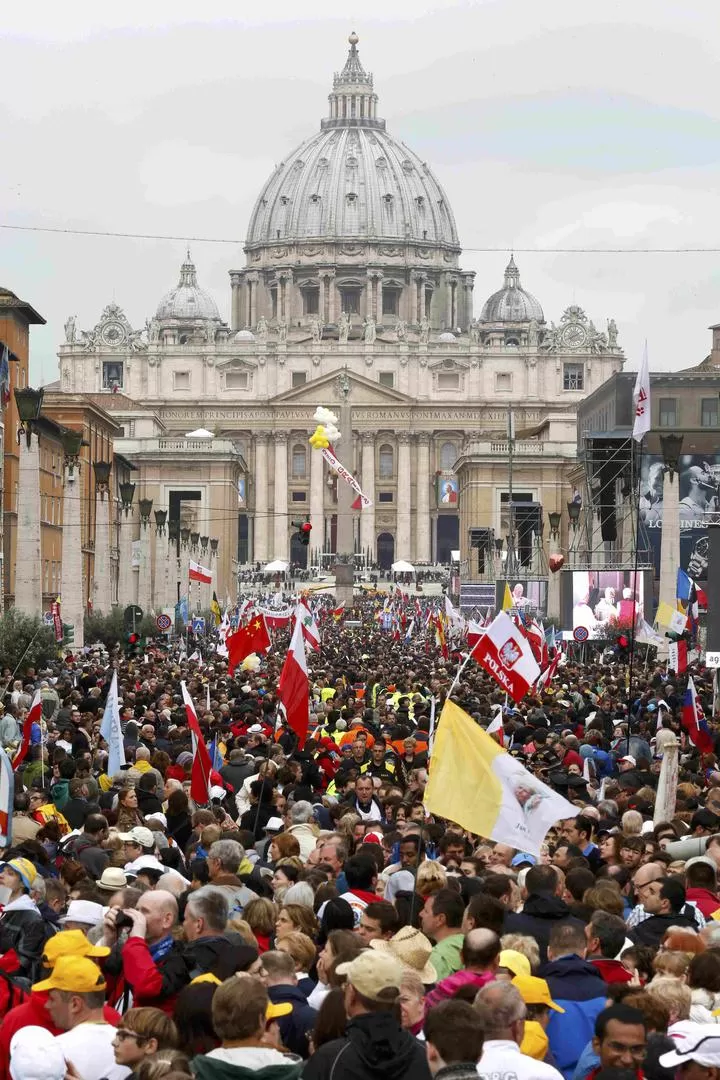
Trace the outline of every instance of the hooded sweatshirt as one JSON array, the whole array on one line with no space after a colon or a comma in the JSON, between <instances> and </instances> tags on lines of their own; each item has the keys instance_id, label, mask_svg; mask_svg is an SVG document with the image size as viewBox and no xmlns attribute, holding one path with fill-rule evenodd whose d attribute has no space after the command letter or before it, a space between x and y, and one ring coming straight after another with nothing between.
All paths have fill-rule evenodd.
<instances>
[{"instance_id":1,"label":"hooded sweatshirt","mask_svg":"<svg viewBox=\"0 0 720 1080\"><path fill-rule=\"evenodd\" d=\"M503 934L517 933L535 938L539 947L541 964L547 961L547 948L551 931L556 926L571 923L584 930L584 923L572 915L566 903L550 893L532 893L528 897L521 912L508 912L505 917L503 927Z\"/></svg>"},{"instance_id":2,"label":"hooded sweatshirt","mask_svg":"<svg viewBox=\"0 0 720 1080\"><path fill-rule=\"evenodd\" d=\"M303 1066L299 1059L283 1054L271 1047L250 1047L219 1048L206 1055L195 1057L191 1063L193 1074L201 1080L295 1080L300 1076Z\"/></svg>"},{"instance_id":3,"label":"hooded sweatshirt","mask_svg":"<svg viewBox=\"0 0 720 1080\"><path fill-rule=\"evenodd\" d=\"M401 1028L390 1012L381 1012L373 1014L364 1014L349 1020L346 1037L326 1043L316 1052L305 1066L303 1080L368 1080L430 1080L430 1073L423 1044Z\"/></svg>"}]
</instances>

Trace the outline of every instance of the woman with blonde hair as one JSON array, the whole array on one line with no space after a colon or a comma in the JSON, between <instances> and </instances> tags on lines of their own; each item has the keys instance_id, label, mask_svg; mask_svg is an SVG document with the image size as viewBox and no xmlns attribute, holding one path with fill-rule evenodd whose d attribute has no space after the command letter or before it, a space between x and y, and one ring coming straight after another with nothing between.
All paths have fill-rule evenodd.
<instances>
[{"instance_id":1,"label":"woman with blonde hair","mask_svg":"<svg viewBox=\"0 0 720 1080\"><path fill-rule=\"evenodd\" d=\"M540 956L539 947L536 940L530 936L514 933L506 934L501 937L501 946L503 951L508 950L517 952L526 957L530 965L532 975L536 974L540 966Z\"/></svg>"},{"instance_id":2,"label":"woman with blonde hair","mask_svg":"<svg viewBox=\"0 0 720 1080\"><path fill-rule=\"evenodd\" d=\"M424 860L418 867L416 878L416 893L424 899L446 887L447 883L447 874L443 865L434 860Z\"/></svg>"},{"instance_id":3,"label":"woman with blonde hair","mask_svg":"<svg viewBox=\"0 0 720 1080\"><path fill-rule=\"evenodd\" d=\"M300 904L288 904L281 906L275 925L276 942L294 931L299 931L314 939L318 929L318 924L314 913L311 908Z\"/></svg>"},{"instance_id":4,"label":"woman with blonde hair","mask_svg":"<svg viewBox=\"0 0 720 1080\"><path fill-rule=\"evenodd\" d=\"M256 940L259 954L269 950L271 938L274 932L277 918L277 909L275 904L267 898L258 897L247 904L243 912L244 918Z\"/></svg>"},{"instance_id":5,"label":"woman with blonde hair","mask_svg":"<svg viewBox=\"0 0 720 1080\"><path fill-rule=\"evenodd\" d=\"M317 952L314 942L309 936L299 931L293 931L277 942L277 951L288 953L292 958L295 965L295 969L298 986L306 996L311 993L315 985L314 980L310 979L308 973L315 963Z\"/></svg>"}]
</instances>

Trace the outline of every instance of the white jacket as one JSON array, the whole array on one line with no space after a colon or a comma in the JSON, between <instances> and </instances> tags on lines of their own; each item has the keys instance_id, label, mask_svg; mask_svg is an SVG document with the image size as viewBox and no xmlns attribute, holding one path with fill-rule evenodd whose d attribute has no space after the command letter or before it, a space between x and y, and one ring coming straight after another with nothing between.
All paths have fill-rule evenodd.
<instances>
[{"instance_id":1,"label":"white jacket","mask_svg":"<svg viewBox=\"0 0 720 1080\"><path fill-rule=\"evenodd\" d=\"M720 1017L713 1015L714 1010L720 1009L720 995L701 988L691 989L691 1004L689 1016L690 1022L718 1024Z\"/></svg>"},{"instance_id":2,"label":"white jacket","mask_svg":"<svg viewBox=\"0 0 720 1080\"><path fill-rule=\"evenodd\" d=\"M482 1056L477 1066L478 1075L489 1080L563 1080L561 1073L553 1067L523 1054L516 1043L510 1040L488 1040L484 1043Z\"/></svg>"},{"instance_id":3,"label":"white jacket","mask_svg":"<svg viewBox=\"0 0 720 1080\"><path fill-rule=\"evenodd\" d=\"M315 848L317 844L317 834L310 823L300 823L289 827L286 832L294 836L298 841L300 845L300 857L304 863L306 862L311 853Z\"/></svg>"}]
</instances>

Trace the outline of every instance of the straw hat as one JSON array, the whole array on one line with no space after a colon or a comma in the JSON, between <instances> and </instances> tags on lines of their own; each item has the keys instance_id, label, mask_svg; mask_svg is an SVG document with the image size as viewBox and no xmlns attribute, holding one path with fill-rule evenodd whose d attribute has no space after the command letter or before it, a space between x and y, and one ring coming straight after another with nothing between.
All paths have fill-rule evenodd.
<instances>
[{"instance_id":1,"label":"straw hat","mask_svg":"<svg viewBox=\"0 0 720 1080\"><path fill-rule=\"evenodd\" d=\"M433 947L428 938L419 930L408 925L400 929L390 940L376 939L370 942L370 948L384 952L388 952L400 962L404 968L418 974L424 984L433 984L437 982L437 973L429 958Z\"/></svg>"}]
</instances>

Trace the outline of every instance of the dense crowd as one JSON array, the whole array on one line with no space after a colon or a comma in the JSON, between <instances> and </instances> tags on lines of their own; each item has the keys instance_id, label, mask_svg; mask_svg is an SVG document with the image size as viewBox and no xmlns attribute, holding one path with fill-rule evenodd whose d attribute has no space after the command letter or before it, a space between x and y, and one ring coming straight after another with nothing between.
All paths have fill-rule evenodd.
<instances>
[{"instance_id":1,"label":"dense crowd","mask_svg":"<svg viewBox=\"0 0 720 1080\"><path fill-rule=\"evenodd\" d=\"M377 601L367 599L345 621L325 618L320 651L309 653L311 728L303 749L277 709L277 683L289 636L281 630L263 663L230 675L221 657L190 662L176 643L130 661L119 650L104 663L81 655L6 681L0 716L0 742L12 755L36 689L41 690L43 719L33 727L30 750L16 774L12 836L0 873L0 1080L121 1080L131 1074L141 1080L244 1080L370 1080L460 1080L475 1076L526 1080L714 1079L720 1071L720 772L715 753L699 753L682 725L684 678L669 678L664 665L636 669L630 690L624 664L565 659L549 684L514 707L478 666L468 664L451 697L483 728L502 713L500 740L533 774L570 799L577 814L554 825L538 855L518 850L429 815L422 798L432 764L432 727L455 678L463 641L451 638L446 660L430 636L394 636L377 619ZM180 688L185 680L213 758L209 803L197 807L189 796L193 746ZM111 776L100 728L112 672L117 671L126 766ZM658 784L663 758L678 746L679 768L674 810L661 820ZM692 673L707 716L712 717L712 674L696 667ZM720 734L709 720L716 751Z\"/></svg>"}]
</instances>

